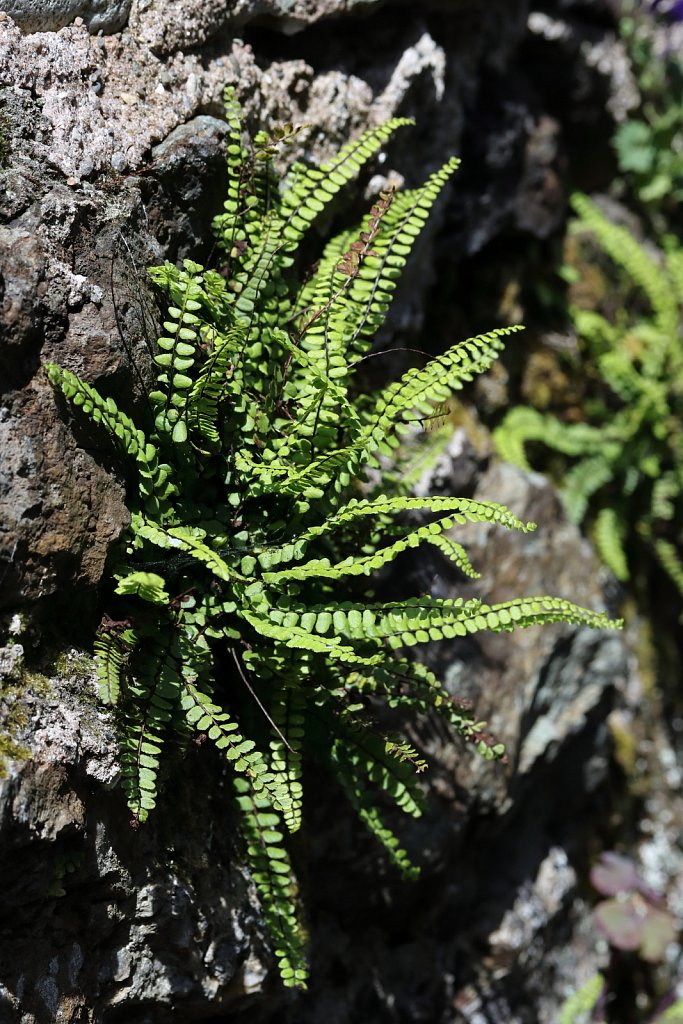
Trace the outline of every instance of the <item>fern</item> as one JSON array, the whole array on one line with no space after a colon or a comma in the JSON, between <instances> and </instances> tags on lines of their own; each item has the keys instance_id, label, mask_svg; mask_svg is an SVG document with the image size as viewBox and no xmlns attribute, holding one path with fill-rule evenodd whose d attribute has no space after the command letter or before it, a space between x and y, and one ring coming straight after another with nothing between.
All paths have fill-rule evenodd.
<instances>
[{"instance_id":1,"label":"fern","mask_svg":"<svg viewBox=\"0 0 683 1024\"><path fill-rule=\"evenodd\" d=\"M668 1024L680 1024L683 1020L683 999L678 999L675 1003L668 1007L664 1012L657 1016L656 1020L661 1024L668 1021Z\"/></svg>"},{"instance_id":2,"label":"fern","mask_svg":"<svg viewBox=\"0 0 683 1024\"><path fill-rule=\"evenodd\" d=\"M593 1013L605 989L605 980L603 974L597 973L589 978L585 984L565 1001L560 1009L558 1024L589 1024L593 1019Z\"/></svg>"},{"instance_id":3,"label":"fern","mask_svg":"<svg viewBox=\"0 0 683 1024\"><path fill-rule=\"evenodd\" d=\"M55 387L112 437L132 469L130 528L118 553L115 594L119 620L106 619L96 645L103 699L119 707L123 784L136 821L143 821L155 805L162 774L172 769L163 747L169 735L205 737L230 766L248 854L285 985L305 985L305 943L285 836L301 827L303 803L302 764L315 755L335 773L360 817L405 875L417 871L379 811L380 794L409 816L420 814L422 758L401 736L385 735L375 721L378 704L438 716L488 759L504 752L465 705L452 699L429 669L402 656L406 648L438 639L559 621L603 627L607 617L555 598L518 598L496 605L425 597L381 604L372 597L372 575L404 552L429 543L469 577L478 576L459 538L462 526L484 522L524 532L533 529L500 504L461 498L411 497L404 488L360 498L357 487L366 469L395 452L402 436L495 360L512 328L498 329L456 345L372 396L357 397L353 374L388 311L397 281L431 208L458 165L453 159L417 190L381 194L364 223L329 241L315 271L300 286L292 279L295 253L311 222L406 121L398 119L368 131L320 169L295 164L282 190L272 168L272 155L297 133L291 125L245 143L235 94L227 90L229 186L224 211L215 221L225 275L186 260L180 268L167 263L150 271L171 302L155 357L156 385L149 396L153 420L142 430L111 401L67 370L51 364L46 370ZM419 525L407 525L405 513L421 516Z\"/></svg>"},{"instance_id":4,"label":"fern","mask_svg":"<svg viewBox=\"0 0 683 1024\"><path fill-rule=\"evenodd\" d=\"M558 483L569 516L577 523L589 519L600 555L619 580L627 580L630 574L626 551L644 537L650 551L683 597L683 453L683 351L680 340L683 299L683 252L672 239L667 240L667 253L654 257L623 228L610 222L587 197L578 195L572 201L579 217L574 230L592 235L614 263L641 304L644 298L650 310L632 323L617 313L613 324L596 314L573 310L575 325L599 374L599 385L591 396L589 422L568 423L526 407L511 409L494 435L501 456L529 469L528 445L542 445L565 457Z\"/></svg>"}]
</instances>

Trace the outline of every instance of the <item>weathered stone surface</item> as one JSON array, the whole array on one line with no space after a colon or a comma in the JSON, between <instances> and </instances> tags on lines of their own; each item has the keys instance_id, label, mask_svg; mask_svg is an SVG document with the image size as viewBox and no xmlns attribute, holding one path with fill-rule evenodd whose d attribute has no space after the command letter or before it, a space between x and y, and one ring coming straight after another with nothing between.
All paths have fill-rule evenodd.
<instances>
[{"instance_id":1,"label":"weathered stone surface","mask_svg":"<svg viewBox=\"0 0 683 1024\"><path fill-rule=\"evenodd\" d=\"M220 206L220 195L206 191L207 179L221 174L223 125L208 117L185 124L154 156L154 174L143 182L122 183L115 193L84 183L80 188L54 181L41 162L44 157L42 142L15 135L13 158L27 187L21 189L13 177L5 199L7 226L0 228L0 280L4 299L0 310L1 434L4 443L0 474L0 560L3 583L0 604L10 607L22 598L35 600L69 584L93 589L100 579L108 548L127 522L122 488L111 470L117 468L113 451L100 437L83 434L77 443L46 379L38 369L38 360L55 360L94 381L106 379L111 393L130 395L132 377L139 396L150 361L145 344L156 330L156 310L143 268L160 260L164 251L170 256L198 254L206 241L206 226ZM30 99L9 97L5 109L14 124L35 116L37 126L44 124Z\"/></svg>"},{"instance_id":2,"label":"weathered stone surface","mask_svg":"<svg viewBox=\"0 0 683 1024\"><path fill-rule=\"evenodd\" d=\"M71 23L77 18L81 19L91 33L112 33L122 28L127 19L132 0L0 0L0 10L6 12L26 33L55 31Z\"/></svg>"},{"instance_id":3,"label":"weathered stone surface","mask_svg":"<svg viewBox=\"0 0 683 1024\"><path fill-rule=\"evenodd\" d=\"M97 709L91 663L69 652L59 660L62 675L39 676L24 672L6 693L2 720L11 700L16 737L28 746L23 759L13 761L10 776L0 781L0 868L4 880L0 896L0 1012L2 1024L57 1021L64 1024L115 1018L117 1006L127 1021L192 1020L248 1003L251 996L263 990L273 966L262 955L263 930L252 885L238 861L234 830L218 785L210 785L203 767L190 785L173 786L173 799L161 804L154 827L133 832L119 788L111 790L118 776L115 738L109 716ZM192 753L179 775L192 777L197 759Z\"/></svg>"},{"instance_id":4,"label":"weathered stone surface","mask_svg":"<svg viewBox=\"0 0 683 1024\"><path fill-rule=\"evenodd\" d=\"M577 867L598 815L599 795L607 780L610 752L606 716L628 686L638 688L633 666L620 635L554 626L498 635L482 634L425 648L426 657L457 697L468 697L508 749L509 765L486 763L431 722L416 728L415 739L430 761L430 811L427 818L408 825L397 816L391 820L424 870L418 883L398 886L383 868L381 856L353 823L323 810L316 815L314 847L307 897L313 907L314 982L310 995L297 1003L285 1020L304 1024L328 1018L336 1024L360 1019L374 1024L387 1019L447 1024L455 1020L478 1024L556 1024L563 995L578 976L587 977L597 965L586 907L578 898ZM522 535L494 527L467 525L456 532L483 578L465 585L440 559L422 551L413 571L392 582L394 599L398 588L447 596L481 596L490 601L550 592L600 608L599 569L589 546L563 516L556 495L542 478L494 463L487 470L460 431L420 489L430 493L466 493L508 504L521 519L539 521L537 533ZM357 964L373 964L371 979Z\"/></svg>"},{"instance_id":5,"label":"weathered stone surface","mask_svg":"<svg viewBox=\"0 0 683 1024\"><path fill-rule=\"evenodd\" d=\"M419 120L376 164L368 195L389 179L416 184L455 151L466 157L456 187L404 279L392 326L416 340L425 324L425 295L437 277L456 282L463 254L480 252L502 236L548 238L564 216L564 168L576 158L575 133L597 167L606 150L608 117L594 118L595 96L616 91L612 117L629 103L620 51L612 46L608 5L548 2L528 20L524 0L434 0L421 8L388 0L236 0L137 0L122 31L98 38L94 21L31 34L0 14L0 103L10 162L0 173L0 392L0 604L25 604L36 629L35 602L88 635L107 550L127 521L122 486L110 448L69 419L38 367L52 358L85 376L136 411L151 373L146 342L155 338L160 314L143 268L164 258L211 259L210 221L225 193L219 101L224 84L236 84L250 126L275 119L312 125L296 155L321 160L366 127L399 113ZM471 697L511 752L508 767L486 765L428 722L415 729L432 765L429 815L420 823L395 822L425 873L417 886L401 886L329 782L314 775L320 798L310 812L300 870L310 918L314 975L310 995L285 999L277 985L253 887L240 863L219 769L195 750L175 773L176 784L150 824L133 833L116 782L116 751L111 721L95 707L91 675L72 661L43 680L26 676L24 661L42 640L12 628L0 653L3 719L11 723L10 776L0 783L0 965L0 1022L162 1024L216 1018L304 1023L555 1024L561 998L597 966L587 907L577 895L590 831L599 815L610 750L607 722L613 704L634 717L642 694L620 637L559 627L443 645L432 656L454 693ZM429 489L489 497L540 523L534 536L471 528L465 540L483 576L477 591L491 600L549 590L596 607L601 601L594 558L541 480L493 465L458 432ZM661 825L673 783L664 780L652 807L651 871L671 877L676 816ZM473 591L426 558L400 584L446 594ZM449 306L448 333L472 326Z\"/></svg>"},{"instance_id":6,"label":"weathered stone surface","mask_svg":"<svg viewBox=\"0 0 683 1024\"><path fill-rule=\"evenodd\" d=\"M28 1024L41 1020L45 1004L70 1024L86 1006L105 1022L117 1006L131 1024L171 1022L179 1011L188 1022L226 1009L243 1019L380 1023L392 1007L398 1019L450 1023L450 1006L457 1006L464 1020L554 1024L561 991L547 982L556 973L567 980L592 961L584 939L567 948L567 928L579 927L585 910L576 904L577 875L572 863L592 826L595 796L606 779L609 747L605 721L618 689L634 684L621 637L559 626L441 644L431 658L455 695L470 696L510 751L508 768L487 764L430 722L419 726L414 737L431 762L429 815L422 822L393 821L424 873L418 884L402 884L387 868L380 850L342 806L342 797L325 778L311 778L312 811L307 825L309 851L300 869L312 928L313 980L310 994L292 997L286 1010L268 995L273 963L263 947L255 898L235 860L235 848L223 826L225 793L205 750L192 753L152 821L136 833L128 831L121 792L109 790L116 777L115 743L108 717L92 706L93 684L87 667L61 665L65 678L48 678L39 697L26 687L27 724L14 738L30 747L31 761L18 763L3 788L4 875L15 925L5 939L11 971L3 976L8 1007L20 1002ZM549 590L599 607L598 570L589 547L562 517L557 499L542 479L494 464L487 472L460 431L424 487L434 493L459 491L507 502L522 519L538 518L540 531L525 536L472 525L459 531L482 575L475 589L491 601ZM423 560L399 585L449 594L467 593L438 560ZM250 993L254 1003L240 1015L240 1000ZM47 904L52 909L40 925L35 913ZM491 949L483 962L477 952L480 943ZM66 868L71 856L79 861L73 876ZM7 653L15 681L18 658ZM16 633L6 651L22 647Z\"/></svg>"}]
</instances>

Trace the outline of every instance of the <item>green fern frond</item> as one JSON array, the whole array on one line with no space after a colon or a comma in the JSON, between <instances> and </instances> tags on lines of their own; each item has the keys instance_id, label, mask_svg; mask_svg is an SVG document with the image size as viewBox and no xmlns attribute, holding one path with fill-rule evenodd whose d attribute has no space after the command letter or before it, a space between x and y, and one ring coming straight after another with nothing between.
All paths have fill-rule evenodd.
<instances>
[{"instance_id":1,"label":"green fern frond","mask_svg":"<svg viewBox=\"0 0 683 1024\"><path fill-rule=\"evenodd\" d=\"M399 840L382 819L372 794L368 790L365 783L366 778L365 769L373 764L359 757L338 739L329 754L337 776L350 803L367 829L376 837L404 878L414 880L419 876L419 868L411 862L406 852L401 846Z\"/></svg>"},{"instance_id":2,"label":"green fern frond","mask_svg":"<svg viewBox=\"0 0 683 1024\"><path fill-rule=\"evenodd\" d=\"M520 406L510 411L499 428L494 431L494 442L502 458L527 470L531 469L525 451L526 445L532 442L540 442L569 456L581 456L601 450L605 440L603 431L584 423L576 423L566 424L549 415L545 415L530 407Z\"/></svg>"},{"instance_id":3,"label":"green fern frond","mask_svg":"<svg viewBox=\"0 0 683 1024\"><path fill-rule=\"evenodd\" d=\"M160 434L171 434L173 443L182 444L187 440L187 410L190 391L193 387L192 371L196 361L199 342L200 312L202 308L202 267L185 259L183 272L170 265L166 265L162 268L151 268L150 275L159 285L163 285L177 304L167 308L170 319L163 324L167 333L158 339L158 345L161 350L153 359L160 370L157 374L157 388L148 395L155 409L155 427Z\"/></svg>"},{"instance_id":4,"label":"green fern frond","mask_svg":"<svg viewBox=\"0 0 683 1024\"><path fill-rule=\"evenodd\" d=\"M591 499L600 489L611 481L615 474L615 466L610 456L615 457L619 452L619 447L606 443L600 455L589 456L576 463L565 475L561 491L561 495L568 518L575 523L580 523L584 518Z\"/></svg>"},{"instance_id":5,"label":"green fern frond","mask_svg":"<svg viewBox=\"0 0 683 1024\"><path fill-rule=\"evenodd\" d=\"M296 544L304 544L342 526L349 526L362 517L389 515L406 512L455 512L454 519L457 524L484 522L495 523L502 526L527 532L535 530L535 524L521 521L506 507L497 503L466 498L434 496L416 497L382 495L374 499L349 498L339 511L328 516L324 523L310 528L297 538ZM291 557L302 557L296 553Z\"/></svg>"},{"instance_id":6,"label":"green fern frond","mask_svg":"<svg viewBox=\"0 0 683 1024\"><path fill-rule=\"evenodd\" d=\"M460 165L458 158L451 158L439 171L435 172L421 188L398 195L382 218L379 236L372 242L373 254L365 259L349 287L344 312L344 333L347 351L360 357L364 354L386 318L398 280L405 266L414 244L426 222L432 208L443 188Z\"/></svg>"},{"instance_id":7,"label":"green fern frond","mask_svg":"<svg viewBox=\"0 0 683 1024\"><path fill-rule=\"evenodd\" d=\"M680 590L681 578L677 553L681 545L680 531L672 535L671 524L683 516L681 501L683 493L683 352L679 341L683 301L683 251L674 239L665 240L665 256L652 255L623 228L611 223L586 196L574 196L572 203L579 216L574 228L582 233L589 230L614 263L614 272L646 295L652 310L645 312L623 310L612 314L613 323L600 313L572 309L572 317L594 360L590 376L597 381L597 393L588 392L585 404L589 422L567 423L524 406L511 410L493 436L501 456L529 469L529 446L533 443L540 459L543 447L567 457L552 463L569 517L578 523L589 517L595 541L603 560L621 581L630 578L626 553L629 543L649 545L650 552Z\"/></svg>"},{"instance_id":8,"label":"green fern frond","mask_svg":"<svg viewBox=\"0 0 683 1024\"><path fill-rule=\"evenodd\" d=\"M679 309L683 307L683 251L678 240L674 236L670 236L664 239L666 267L668 271L669 279L672 283L675 296Z\"/></svg>"},{"instance_id":9,"label":"green fern frond","mask_svg":"<svg viewBox=\"0 0 683 1024\"><path fill-rule=\"evenodd\" d=\"M571 204L579 217L581 226L590 228L604 249L618 265L624 268L630 278L642 288L651 303L655 316L655 322L663 334L669 336L678 329L679 314L675 297L660 267L635 240L629 231L611 222L586 195L576 193L571 198Z\"/></svg>"},{"instance_id":10,"label":"green fern frond","mask_svg":"<svg viewBox=\"0 0 683 1024\"><path fill-rule=\"evenodd\" d=\"M598 973L593 976L576 992L569 997L560 1008L560 1013L558 1024L589 1024L592 1019L592 1013L605 989L605 980L602 974Z\"/></svg>"},{"instance_id":11,"label":"green fern frond","mask_svg":"<svg viewBox=\"0 0 683 1024\"><path fill-rule=\"evenodd\" d=\"M124 666L138 642L138 637L132 628L115 629L102 626L94 643L95 662L97 674L99 695L104 704L110 706L116 705L119 698L121 683L121 674Z\"/></svg>"},{"instance_id":12,"label":"green fern frond","mask_svg":"<svg viewBox=\"0 0 683 1024\"><path fill-rule=\"evenodd\" d=\"M189 260L152 269L152 279L169 297L169 310L153 362L157 383L150 396L151 420L143 429L88 383L52 364L47 371L54 385L95 424L102 425L138 472L129 528L114 561L115 599L126 617L107 621L95 644L103 699L117 706L123 786L136 822L144 821L156 803L167 738L186 744L198 732L231 767L252 872L285 985L306 984L305 941L285 836L302 826L304 760L315 757L332 766L358 813L402 872L412 877L416 871L376 805L387 796L408 816L421 813L423 756L403 735L384 735L373 714L382 705L403 714L437 714L486 758L500 758L504 752L468 708L450 696L427 667L396 655L395 649L484 630L502 631L552 621L604 628L608 618L556 598L517 598L501 604L424 597L384 603L373 596L371 575L405 552L429 543L472 580L478 575L451 529L474 522L527 532L535 528L498 503L451 497L412 497L405 477L390 494L357 491L366 469L394 456L404 439L496 358L514 327L498 329L464 341L375 394L360 394L355 371L387 313L397 282L426 218L458 163L453 158L419 189L380 193L363 225L330 241L310 279L297 284L295 250L308 228L341 190L408 120L399 118L366 132L320 169L296 163L281 191L271 157L300 130L288 124L246 142L235 90L226 90L228 195L215 227L225 263L218 272ZM651 387L639 416L646 418L660 401ZM644 449L637 473L652 473L654 464Z\"/></svg>"},{"instance_id":13,"label":"green fern frond","mask_svg":"<svg viewBox=\"0 0 683 1024\"><path fill-rule=\"evenodd\" d=\"M596 546L601 557L605 563L619 580L624 581L629 579L628 564L624 547L624 532L622 524L616 510L611 507L603 507L598 513L595 520L594 535Z\"/></svg>"},{"instance_id":14,"label":"green fern frond","mask_svg":"<svg viewBox=\"0 0 683 1024\"><path fill-rule=\"evenodd\" d=\"M467 518L477 520L475 509L478 503L463 500L462 505L469 506L467 514L459 512L452 516L445 516L426 525L412 530L389 545L379 548L370 555L364 556L350 556L335 564L331 564L329 558L312 559L300 566L291 566L282 570L263 572L263 581L270 585L277 585L285 581L303 581L309 579L321 579L338 580L345 576L369 575L396 558L400 554L410 549L418 547L423 541L439 544L435 539L442 533L463 522ZM462 548L444 542L441 546L442 553L455 556L457 565L470 565L463 558ZM529 525L516 521L514 525L525 532L529 529ZM506 525L513 525L514 517L510 516Z\"/></svg>"},{"instance_id":15,"label":"green fern frond","mask_svg":"<svg viewBox=\"0 0 683 1024\"><path fill-rule=\"evenodd\" d=\"M137 537L165 550L185 551L198 562L206 565L215 576L226 582L237 579L244 580L244 576L237 570L232 568L219 554L204 543L206 532L200 527L189 527L179 526L166 528L158 525L142 516L136 515L132 527Z\"/></svg>"},{"instance_id":16,"label":"green fern frond","mask_svg":"<svg viewBox=\"0 0 683 1024\"><path fill-rule=\"evenodd\" d=\"M680 492L683 481L680 474L671 471L664 473L655 480L652 490L651 514L654 521L668 522L674 519L676 514L676 500Z\"/></svg>"},{"instance_id":17,"label":"green fern frond","mask_svg":"<svg viewBox=\"0 0 683 1024\"><path fill-rule=\"evenodd\" d=\"M306 704L303 694L293 687L289 686L280 691L271 705L271 715L276 731L270 743L270 766L277 783L283 787L287 794L287 802L283 809L283 817L289 831L293 833L300 829L303 800L302 773L302 753L305 731L305 710Z\"/></svg>"},{"instance_id":18,"label":"green fern frond","mask_svg":"<svg viewBox=\"0 0 683 1024\"><path fill-rule=\"evenodd\" d=\"M136 427L132 419L120 410L112 398L103 398L96 389L69 371L54 364L46 364L46 371L51 383L62 391L65 397L94 423L103 427L114 441L117 448L134 461L138 476L138 492L145 508L153 515L163 513L168 505L168 501L178 491L172 481L170 466L159 464L157 447L148 441L142 430Z\"/></svg>"},{"instance_id":19,"label":"green fern frond","mask_svg":"<svg viewBox=\"0 0 683 1024\"><path fill-rule=\"evenodd\" d=\"M245 343L245 328L241 325L237 325L224 332L213 330L205 331L206 344L210 344L210 353L199 372L188 397L187 420L191 443L204 455L218 454L221 447L221 440L218 428L220 402L227 390L227 379L232 371L231 361L241 350Z\"/></svg>"},{"instance_id":20,"label":"green fern frond","mask_svg":"<svg viewBox=\"0 0 683 1024\"><path fill-rule=\"evenodd\" d=\"M292 625L286 627L277 625L272 616L267 619L243 609L240 616L262 637L278 642L285 647L295 650L307 651L337 661L359 665L374 665L382 660L383 654L378 654L367 657L360 654L352 647L342 644L339 637L326 638L309 633L305 630Z\"/></svg>"},{"instance_id":21,"label":"green fern frond","mask_svg":"<svg viewBox=\"0 0 683 1024\"><path fill-rule=\"evenodd\" d=\"M408 759L396 754L396 745L371 733L354 722L350 731L336 740L329 751L330 760L350 802L365 825L384 847L394 863L405 877L415 879L419 874L419 868L413 865L394 834L385 824L368 787L368 782L373 783L388 795L402 812L413 817L420 817L424 809L424 797L417 781L414 767Z\"/></svg>"},{"instance_id":22,"label":"green fern frond","mask_svg":"<svg viewBox=\"0 0 683 1024\"><path fill-rule=\"evenodd\" d=\"M439 534L431 534L425 537L426 542L436 547L449 562L458 569L466 576L472 579L479 579L481 574L475 570L463 546L450 537Z\"/></svg>"},{"instance_id":23,"label":"green fern frond","mask_svg":"<svg viewBox=\"0 0 683 1024\"><path fill-rule=\"evenodd\" d=\"M578 335L590 348L594 352L598 355L613 348L617 344L620 332L617 327L601 314L591 309L584 309L577 306L570 306L569 311Z\"/></svg>"},{"instance_id":24,"label":"green fern frond","mask_svg":"<svg viewBox=\"0 0 683 1024\"><path fill-rule=\"evenodd\" d=\"M683 558L674 544L669 541L660 538L655 541L654 547L656 556L660 564L677 588L680 594L683 596Z\"/></svg>"},{"instance_id":25,"label":"green fern frond","mask_svg":"<svg viewBox=\"0 0 683 1024\"><path fill-rule=\"evenodd\" d=\"M115 591L119 595L138 596L145 601L155 604L168 605L170 598L165 588L166 584L165 579L156 573L137 571L120 578Z\"/></svg>"},{"instance_id":26,"label":"green fern frond","mask_svg":"<svg viewBox=\"0 0 683 1024\"><path fill-rule=\"evenodd\" d=\"M281 978L285 986L305 988L308 975L305 957L305 938L297 912L297 887L286 850L280 817L274 812L266 800L254 793L246 780L236 777L233 782L237 803L242 813L242 825L253 878L262 900L264 916L275 945L275 953Z\"/></svg>"},{"instance_id":27,"label":"green fern frond","mask_svg":"<svg viewBox=\"0 0 683 1024\"><path fill-rule=\"evenodd\" d=\"M432 359L424 368L408 370L399 381L384 389L367 415L368 424L361 439L363 450L369 454L377 451L389 456L397 443L393 435L397 421L404 425L411 412L429 413L433 405L449 399L454 391L459 390L477 374L488 369L504 347L503 338L523 329L519 324L510 327L497 329L456 344L443 354Z\"/></svg>"},{"instance_id":28,"label":"green fern frond","mask_svg":"<svg viewBox=\"0 0 683 1024\"><path fill-rule=\"evenodd\" d=\"M129 685L127 693L130 703L122 720L121 751L122 784L128 800L128 804L137 822L144 822L156 803L158 789L159 757L174 707L182 690L183 680L178 668L179 654L175 641L162 645L149 637L146 642L145 659L137 658L138 665L134 682Z\"/></svg>"},{"instance_id":29,"label":"green fern frond","mask_svg":"<svg viewBox=\"0 0 683 1024\"><path fill-rule=\"evenodd\" d=\"M395 132L401 128L414 124L413 119L399 117L391 119L383 124L368 130L342 148L336 156L318 168L309 168L300 163L294 165L291 171L291 181L281 199L281 215L286 223L283 233L286 240L286 248L294 250L311 223L323 210L337 192L357 176L361 169L388 141Z\"/></svg>"},{"instance_id":30,"label":"green fern frond","mask_svg":"<svg viewBox=\"0 0 683 1024\"><path fill-rule=\"evenodd\" d=\"M226 160L228 173L227 195L224 204L225 213L214 220L214 228L225 249L232 255L236 248L246 237L241 221L252 211L252 219L257 219L257 215L253 208L255 203L252 197L248 195L248 170L250 159L250 153L244 145L242 137L242 113L235 89L229 85L224 91L224 108L227 131Z\"/></svg>"},{"instance_id":31,"label":"green fern frond","mask_svg":"<svg viewBox=\"0 0 683 1024\"><path fill-rule=\"evenodd\" d=\"M235 771L246 775L254 792L267 791L271 805L284 814L290 807L290 800L284 783L271 771L266 758L256 747L254 741L245 738L228 713L212 702L210 698L191 683L186 683L180 701L187 721L197 732L206 733L218 750L222 751Z\"/></svg>"}]
</instances>

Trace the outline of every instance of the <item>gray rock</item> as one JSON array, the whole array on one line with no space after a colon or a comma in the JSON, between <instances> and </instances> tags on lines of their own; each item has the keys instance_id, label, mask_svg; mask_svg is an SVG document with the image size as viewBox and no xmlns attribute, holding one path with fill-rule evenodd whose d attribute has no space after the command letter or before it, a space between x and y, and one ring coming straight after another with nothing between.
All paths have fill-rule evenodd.
<instances>
[{"instance_id":1,"label":"gray rock","mask_svg":"<svg viewBox=\"0 0 683 1024\"><path fill-rule=\"evenodd\" d=\"M412 187L455 151L467 156L452 195L436 212L435 228L409 272L393 324L410 340L425 324L425 291L473 252L510 230L546 239L563 217L562 162L567 122L588 116L597 89L622 88L604 31L581 24L576 3L566 39L557 12L528 25L524 0L430 0L417 14L414 3L290 0L136 0L123 31L99 38L95 21L34 33L0 18L0 96L10 164L0 172L0 391L0 604L26 608L26 621L3 638L1 720L12 725L11 740L29 753L9 759L10 776L0 782L0 907L0 1020L28 1024L115 1021L150 1024L229 1017L237 1021L450 1024L455 1020L554 1024L561 996L595 965L588 911L577 895L579 858L585 854L609 760L608 720L619 689L637 709L641 690L620 638L558 627L441 646L431 656L454 693L471 697L511 752L508 767L486 765L428 721L413 728L432 765L429 815L419 824L394 823L425 870L419 885L402 887L327 780L313 777L303 887L309 912L315 982L310 996L285 998L273 979L273 962L253 885L244 869L217 765L194 751L172 769L177 782L145 829L131 831L119 788L114 723L96 706L91 673L73 653L43 680L26 669L47 644L48 624L90 642L97 612L94 597L110 546L127 523L123 488L112 452L68 416L38 367L52 359L86 376L137 414L151 375L148 347L158 332L159 311L143 268L167 258L211 259L210 222L224 195L222 88L237 85L248 126L289 119L312 126L293 156L323 161L347 139L397 113L416 116L418 127L402 133L373 168L372 189L399 175ZM540 528L526 538L473 527L465 540L483 575L480 592L493 599L551 590L595 607L601 601L595 560L542 480L494 465L459 432L427 485L434 492L472 493L508 503ZM652 805L651 873L675 870L676 816L664 824L670 789L663 785ZM468 592L438 561L423 559L400 584L441 593ZM544 106L547 63L558 67L570 114ZM124 12L125 5L100 5L90 13ZM32 8L45 19L57 5Z\"/></svg>"},{"instance_id":2,"label":"gray rock","mask_svg":"<svg viewBox=\"0 0 683 1024\"><path fill-rule=\"evenodd\" d=\"M199 6L194 0L139 0L133 10L130 24L137 37L156 53L167 53L204 44L223 30L238 32L246 25L255 22L289 35L299 32L311 25L335 17L361 14L381 8L388 0L236 0L228 5L222 0L207 0Z\"/></svg>"},{"instance_id":3,"label":"gray rock","mask_svg":"<svg viewBox=\"0 0 683 1024\"><path fill-rule=\"evenodd\" d=\"M4 1023L40 1024L47 1019L76 1024L86 1011L99 1021L116 1007L124 1007L127 1021L143 1021L150 1006L154 1006L154 1020L173 1019L175 1007L189 1022L200 1005L223 1013L249 995L262 994L271 968L263 953L263 928L254 891L237 857L230 827L215 830L213 822L226 817L226 807L195 799L207 780L200 774L186 790L187 803L178 788L165 811L162 805L156 826L136 833L129 827L120 789L111 789L118 776L115 735L109 716L95 708L92 669L82 658L63 662L71 678L26 676L18 699L25 712L18 738L30 747L30 753L0 785L0 866L4 880L0 901L0 937L1 972L0 1019ZM192 773L192 756L182 771Z\"/></svg>"},{"instance_id":4,"label":"gray rock","mask_svg":"<svg viewBox=\"0 0 683 1024\"><path fill-rule=\"evenodd\" d=\"M508 750L508 766L487 763L431 722L416 726L413 738L429 760L430 814L407 828L397 815L391 821L423 868L419 882L396 888L382 868L381 857L355 826L320 811L310 894L314 907L313 945L319 971L335 980L298 1003L286 1020L306 1024L328 1018L340 1024L359 1019L373 1024L390 1019L446 1024L462 1019L474 1024L556 1024L565 984L596 970L587 908L578 898L578 878L573 864L595 829L596 795L607 782L611 752L606 720L620 693L638 684L621 635L556 625L501 634L482 634L424 648L425 656L456 698L468 698ZM393 584L392 595L430 591L441 596L481 596L492 603L516 596L551 593L597 608L602 606L596 558L575 527L565 520L555 493L541 477L498 464L481 473L480 462L461 430L418 490L433 493L463 492L508 504L519 518L540 523L537 532L525 535L494 527L467 525L454 531L483 578L468 584L436 557L421 551L411 574L405 570ZM373 964L372 980L356 968L359 962ZM357 894L351 907L344 897L351 889Z\"/></svg>"},{"instance_id":5,"label":"gray rock","mask_svg":"<svg viewBox=\"0 0 683 1024\"><path fill-rule=\"evenodd\" d=\"M124 26L127 20L132 0L0 0L0 10L9 15L24 32L30 33L55 31L74 22L76 18L81 18L88 30L94 34L101 32L105 34L116 32Z\"/></svg>"}]
</instances>

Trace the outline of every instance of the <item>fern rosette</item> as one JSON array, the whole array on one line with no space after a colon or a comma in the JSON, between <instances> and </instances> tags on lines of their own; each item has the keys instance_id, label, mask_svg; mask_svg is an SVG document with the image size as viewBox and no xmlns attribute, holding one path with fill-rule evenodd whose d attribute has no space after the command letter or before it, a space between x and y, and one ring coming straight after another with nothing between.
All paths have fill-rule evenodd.
<instances>
[{"instance_id":1,"label":"fern rosette","mask_svg":"<svg viewBox=\"0 0 683 1024\"><path fill-rule=\"evenodd\" d=\"M495 360L513 326L468 339L371 396L357 396L353 379L388 311L399 276L432 206L458 165L452 159L419 189L381 193L364 225L329 241L313 274L299 285L291 274L295 252L309 226L395 131L409 123L400 118L367 132L319 169L294 164L282 190L272 168L272 154L297 132L289 126L245 146L235 94L227 90L229 195L215 226L227 273L206 270L192 261L153 268L151 277L169 295L170 305L155 359L158 380L148 399L153 413L146 433L92 387L55 364L47 368L52 383L106 431L137 472L137 490L130 495L132 521L115 570L121 613L117 622L105 618L96 642L102 699L119 707L123 780L134 818L142 822L155 804L163 745L170 733L205 735L231 766L253 876L260 891L285 985L305 985L304 939L296 909L296 886L286 848L286 836L302 825L302 758L316 755L333 771L358 813L405 876L417 871L380 814L374 794L383 790L408 816L420 815L424 797L417 776L426 764L404 738L386 733L373 720L376 703L439 715L487 758L503 752L425 666L405 656L404 649L438 639L559 621L602 627L607 617L552 597L516 599L500 604L423 597L383 604L372 597L372 575L408 550L434 544L467 575L477 576L454 533L469 522L486 522L521 531L533 529L499 504L454 497L412 497L405 491L362 497L356 484L366 468L394 455L404 433ZM422 524L412 529L401 516L421 512Z\"/></svg>"},{"instance_id":2,"label":"fern rosette","mask_svg":"<svg viewBox=\"0 0 683 1024\"><path fill-rule=\"evenodd\" d=\"M637 311L646 301L639 316L620 309L610 314L574 307L571 312L580 339L595 379L589 396L587 421L569 423L524 405L511 409L494 435L500 454L509 461L529 469L529 445L543 445L564 458L564 471L559 482L568 515L576 524L586 520L592 525L594 540L603 560L619 580L626 581L632 576L626 549L634 551L642 540L683 598L683 348L681 337L683 302L683 249L670 237L663 253L651 253L623 227L611 222L588 197L576 194L572 202L578 216L573 230L594 240L612 262L626 289L628 304Z\"/></svg>"}]
</instances>

